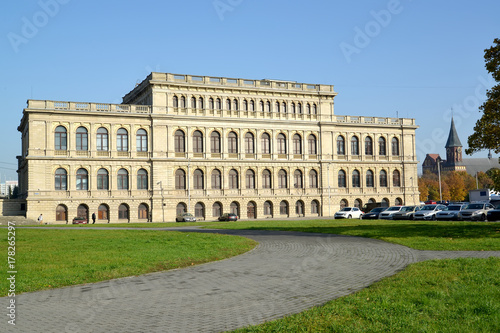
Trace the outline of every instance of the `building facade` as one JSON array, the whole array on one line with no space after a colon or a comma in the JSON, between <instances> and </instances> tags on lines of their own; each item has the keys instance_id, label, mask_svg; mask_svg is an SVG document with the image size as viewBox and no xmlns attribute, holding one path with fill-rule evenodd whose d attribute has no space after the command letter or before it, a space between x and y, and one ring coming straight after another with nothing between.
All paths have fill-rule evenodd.
<instances>
[{"instance_id":1,"label":"building facade","mask_svg":"<svg viewBox=\"0 0 500 333\"><path fill-rule=\"evenodd\" d=\"M187 210L201 220L214 220L223 213L234 212L242 218L281 218L301 216L331 216L343 206L361 206L370 202L382 202L388 205L418 203L417 168L414 119L349 116L339 116L334 114L334 99L337 94L331 85L305 84L290 81L237 79L160 73L152 73L125 96L121 105L109 104L29 100L18 129L22 134L22 154L19 158L19 188L26 201L27 217L34 218L43 213L44 219L56 223L65 223L77 215L88 216L95 212L99 222L175 221L176 215Z\"/></svg>"}]
</instances>

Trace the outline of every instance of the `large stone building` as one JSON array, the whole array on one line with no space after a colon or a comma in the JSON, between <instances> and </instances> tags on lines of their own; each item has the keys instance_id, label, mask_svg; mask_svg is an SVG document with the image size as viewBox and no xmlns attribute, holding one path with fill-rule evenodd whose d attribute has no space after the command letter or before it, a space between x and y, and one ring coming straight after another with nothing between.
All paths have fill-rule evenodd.
<instances>
[{"instance_id":1,"label":"large stone building","mask_svg":"<svg viewBox=\"0 0 500 333\"><path fill-rule=\"evenodd\" d=\"M19 187L26 200L27 217L34 218L43 212L45 221L65 223L78 215L88 216L95 211L99 222L175 221L176 214L183 211L193 212L199 219L213 220L225 212L235 212L242 218L281 218L301 216L331 216L342 206L361 206L370 202L382 202L388 205L418 203L417 168L414 119L349 116L339 116L334 113L334 99L337 94L331 85L305 84L287 81L238 79L157 73L152 73L125 96L121 105L84 102L63 102L43 100L28 100L19 129L22 134L22 154L19 158Z\"/></svg>"}]
</instances>

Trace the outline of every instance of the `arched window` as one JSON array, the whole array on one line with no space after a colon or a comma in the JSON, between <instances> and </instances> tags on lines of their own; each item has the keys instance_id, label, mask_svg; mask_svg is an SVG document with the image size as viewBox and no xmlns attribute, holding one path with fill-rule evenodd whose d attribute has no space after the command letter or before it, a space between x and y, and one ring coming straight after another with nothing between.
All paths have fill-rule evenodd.
<instances>
[{"instance_id":1,"label":"arched window","mask_svg":"<svg viewBox=\"0 0 500 333\"><path fill-rule=\"evenodd\" d=\"M230 213L233 214L237 215L239 218L240 214L239 205L237 202L233 201L232 203L231 201L230 208Z\"/></svg>"},{"instance_id":2,"label":"arched window","mask_svg":"<svg viewBox=\"0 0 500 333\"><path fill-rule=\"evenodd\" d=\"M250 102L250 111L255 111L255 103L252 99Z\"/></svg>"},{"instance_id":3,"label":"arched window","mask_svg":"<svg viewBox=\"0 0 500 333\"><path fill-rule=\"evenodd\" d=\"M185 171L181 169L177 169L175 173L175 189L178 189L182 190L186 189L186 176Z\"/></svg>"},{"instance_id":4,"label":"arched window","mask_svg":"<svg viewBox=\"0 0 500 333\"><path fill-rule=\"evenodd\" d=\"M302 114L302 105L303 104L299 103L297 105L297 112L298 114Z\"/></svg>"},{"instance_id":5,"label":"arched window","mask_svg":"<svg viewBox=\"0 0 500 333\"><path fill-rule=\"evenodd\" d=\"M127 190L129 189L128 178L128 172L127 170L122 168L122 169L119 170L117 174L118 179L117 186L119 190Z\"/></svg>"},{"instance_id":6,"label":"arched window","mask_svg":"<svg viewBox=\"0 0 500 333\"><path fill-rule=\"evenodd\" d=\"M231 101L230 99L226 99L226 110L231 110Z\"/></svg>"},{"instance_id":7,"label":"arched window","mask_svg":"<svg viewBox=\"0 0 500 333\"><path fill-rule=\"evenodd\" d=\"M402 199L398 197L398 198L395 199L395 205L400 206L398 205L403 205L403 203Z\"/></svg>"},{"instance_id":8,"label":"arched window","mask_svg":"<svg viewBox=\"0 0 500 333\"><path fill-rule=\"evenodd\" d=\"M306 105L306 112L307 114L311 114L311 106L308 102Z\"/></svg>"},{"instance_id":9,"label":"arched window","mask_svg":"<svg viewBox=\"0 0 500 333\"><path fill-rule=\"evenodd\" d=\"M367 136L365 139L365 155L373 155L373 142L371 137Z\"/></svg>"},{"instance_id":10,"label":"arched window","mask_svg":"<svg viewBox=\"0 0 500 333\"><path fill-rule=\"evenodd\" d=\"M178 130L175 132L174 139L175 152L181 153L185 152L185 135L183 131L182 130Z\"/></svg>"},{"instance_id":11,"label":"arched window","mask_svg":"<svg viewBox=\"0 0 500 333\"><path fill-rule=\"evenodd\" d=\"M182 215L182 214L187 212L187 208L186 204L181 202L182 203L178 203L176 207L176 214L178 215Z\"/></svg>"},{"instance_id":12,"label":"arched window","mask_svg":"<svg viewBox=\"0 0 500 333\"><path fill-rule=\"evenodd\" d=\"M136 148L138 152L147 152L148 150L148 145L147 134L146 130L142 129L137 130L136 143L137 148Z\"/></svg>"},{"instance_id":13,"label":"arched window","mask_svg":"<svg viewBox=\"0 0 500 333\"><path fill-rule=\"evenodd\" d=\"M205 208L203 203L199 202L198 201L195 205L195 217L200 218L204 218L205 216Z\"/></svg>"},{"instance_id":14,"label":"arched window","mask_svg":"<svg viewBox=\"0 0 500 333\"><path fill-rule=\"evenodd\" d=\"M193 153L203 153L203 134L198 130L193 133Z\"/></svg>"},{"instance_id":15,"label":"arched window","mask_svg":"<svg viewBox=\"0 0 500 333\"><path fill-rule=\"evenodd\" d=\"M398 138L394 137L392 139L392 155L395 156L399 156L399 142Z\"/></svg>"},{"instance_id":16,"label":"arched window","mask_svg":"<svg viewBox=\"0 0 500 333\"><path fill-rule=\"evenodd\" d=\"M117 151L128 151L128 131L124 128L120 128L117 132Z\"/></svg>"},{"instance_id":17,"label":"arched window","mask_svg":"<svg viewBox=\"0 0 500 333\"><path fill-rule=\"evenodd\" d=\"M67 223L67 207L64 205L61 204L56 207L56 221L66 221Z\"/></svg>"},{"instance_id":18,"label":"arched window","mask_svg":"<svg viewBox=\"0 0 500 333\"><path fill-rule=\"evenodd\" d=\"M214 108L214 100L213 98L209 98L209 109L213 110Z\"/></svg>"},{"instance_id":19,"label":"arched window","mask_svg":"<svg viewBox=\"0 0 500 333\"><path fill-rule=\"evenodd\" d=\"M346 199L342 199L340 202L340 206L341 210L343 208L348 207L348 201Z\"/></svg>"},{"instance_id":20,"label":"arched window","mask_svg":"<svg viewBox=\"0 0 500 333\"><path fill-rule=\"evenodd\" d=\"M174 108L178 108L179 104L178 97L174 95L173 98L173 106Z\"/></svg>"},{"instance_id":21,"label":"arched window","mask_svg":"<svg viewBox=\"0 0 500 333\"><path fill-rule=\"evenodd\" d=\"M212 207L212 216L215 217L220 217L222 214L222 204L219 202L215 202Z\"/></svg>"},{"instance_id":22,"label":"arched window","mask_svg":"<svg viewBox=\"0 0 500 333\"><path fill-rule=\"evenodd\" d=\"M293 154L302 154L302 147L301 136L297 134L296 133L293 137L292 142L293 140Z\"/></svg>"},{"instance_id":23,"label":"arched window","mask_svg":"<svg viewBox=\"0 0 500 333\"><path fill-rule=\"evenodd\" d=\"M67 190L67 172L66 170L62 168L58 168L55 173L55 190Z\"/></svg>"},{"instance_id":24,"label":"arched window","mask_svg":"<svg viewBox=\"0 0 500 333\"><path fill-rule=\"evenodd\" d=\"M234 99L233 102L233 110L238 111L239 109L239 104L237 99Z\"/></svg>"},{"instance_id":25,"label":"arched window","mask_svg":"<svg viewBox=\"0 0 500 333\"><path fill-rule=\"evenodd\" d=\"M281 201L280 204L280 215L288 215L288 202L284 201Z\"/></svg>"},{"instance_id":26,"label":"arched window","mask_svg":"<svg viewBox=\"0 0 500 333\"><path fill-rule=\"evenodd\" d=\"M198 102L198 107L199 109L203 109L204 107L204 99L201 97L199 97Z\"/></svg>"},{"instance_id":27,"label":"arched window","mask_svg":"<svg viewBox=\"0 0 500 333\"><path fill-rule=\"evenodd\" d=\"M317 114L317 105L315 104L313 104L312 110L312 114Z\"/></svg>"},{"instance_id":28,"label":"arched window","mask_svg":"<svg viewBox=\"0 0 500 333\"><path fill-rule=\"evenodd\" d=\"M399 187L401 186L400 181L400 172L398 170L394 170L393 173L393 186L395 187Z\"/></svg>"},{"instance_id":29,"label":"arched window","mask_svg":"<svg viewBox=\"0 0 500 333\"><path fill-rule=\"evenodd\" d=\"M246 172L245 176L246 182L246 188L249 189L255 189L255 174L253 170L249 169Z\"/></svg>"},{"instance_id":30,"label":"arched window","mask_svg":"<svg viewBox=\"0 0 500 333\"><path fill-rule=\"evenodd\" d=\"M311 203L311 214L319 214L319 202L316 200L312 200Z\"/></svg>"},{"instance_id":31,"label":"arched window","mask_svg":"<svg viewBox=\"0 0 500 333\"><path fill-rule=\"evenodd\" d=\"M204 189L204 175L202 170L198 169L196 169L193 174L193 189L199 189L197 190Z\"/></svg>"},{"instance_id":32,"label":"arched window","mask_svg":"<svg viewBox=\"0 0 500 333\"><path fill-rule=\"evenodd\" d=\"M271 187L271 173L269 170L265 169L262 173L262 188L265 189L270 189Z\"/></svg>"},{"instance_id":33,"label":"arched window","mask_svg":"<svg viewBox=\"0 0 500 333\"><path fill-rule=\"evenodd\" d=\"M294 171L294 188L303 188L302 173L301 171L297 169L297 170Z\"/></svg>"},{"instance_id":34,"label":"arched window","mask_svg":"<svg viewBox=\"0 0 500 333\"><path fill-rule=\"evenodd\" d=\"M255 202L251 201L247 203L247 218L251 219L256 218L256 206Z\"/></svg>"},{"instance_id":35,"label":"arched window","mask_svg":"<svg viewBox=\"0 0 500 333\"><path fill-rule=\"evenodd\" d=\"M259 111L264 112L264 102L261 100L259 103Z\"/></svg>"},{"instance_id":36,"label":"arched window","mask_svg":"<svg viewBox=\"0 0 500 333\"><path fill-rule=\"evenodd\" d=\"M230 132L228 136L228 153L233 154L239 153L238 152L238 138L236 133L234 132Z\"/></svg>"},{"instance_id":37,"label":"arched window","mask_svg":"<svg viewBox=\"0 0 500 333\"><path fill-rule=\"evenodd\" d=\"M278 173L278 188L282 189L287 188L287 174L285 170L281 169Z\"/></svg>"},{"instance_id":38,"label":"arched window","mask_svg":"<svg viewBox=\"0 0 500 333\"><path fill-rule=\"evenodd\" d=\"M229 171L228 184L229 189L237 189L239 188L238 179L238 172L234 169L233 169Z\"/></svg>"},{"instance_id":39,"label":"arched window","mask_svg":"<svg viewBox=\"0 0 500 333\"><path fill-rule=\"evenodd\" d=\"M303 201L299 200L296 203L295 208L296 206L296 214L299 216L303 216L304 214L304 205Z\"/></svg>"},{"instance_id":40,"label":"arched window","mask_svg":"<svg viewBox=\"0 0 500 333\"><path fill-rule=\"evenodd\" d=\"M339 135L337 138L337 155L345 155L345 140L343 136Z\"/></svg>"},{"instance_id":41,"label":"arched window","mask_svg":"<svg viewBox=\"0 0 500 333\"><path fill-rule=\"evenodd\" d=\"M280 113L280 103L277 101L275 105L275 111L279 113Z\"/></svg>"},{"instance_id":42,"label":"arched window","mask_svg":"<svg viewBox=\"0 0 500 333\"><path fill-rule=\"evenodd\" d=\"M296 108L295 103L292 103L291 106L292 109L291 113L295 114L296 112Z\"/></svg>"},{"instance_id":43,"label":"arched window","mask_svg":"<svg viewBox=\"0 0 500 333\"><path fill-rule=\"evenodd\" d=\"M180 101L180 106L181 108L185 108L186 106L186 100L185 96L181 96Z\"/></svg>"},{"instance_id":44,"label":"arched window","mask_svg":"<svg viewBox=\"0 0 500 333\"><path fill-rule=\"evenodd\" d=\"M196 98L193 96L191 99L191 107L192 109L196 109Z\"/></svg>"},{"instance_id":45,"label":"arched window","mask_svg":"<svg viewBox=\"0 0 500 333\"><path fill-rule=\"evenodd\" d=\"M221 110L222 108L222 103L220 98L217 98L216 101L216 109Z\"/></svg>"},{"instance_id":46,"label":"arched window","mask_svg":"<svg viewBox=\"0 0 500 333\"><path fill-rule=\"evenodd\" d=\"M287 105L284 101L282 104L282 111L283 113L287 113Z\"/></svg>"},{"instance_id":47,"label":"arched window","mask_svg":"<svg viewBox=\"0 0 500 333\"><path fill-rule=\"evenodd\" d=\"M86 169L82 168L79 168L76 174L76 189L79 190L88 190L88 172Z\"/></svg>"},{"instance_id":48,"label":"arched window","mask_svg":"<svg viewBox=\"0 0 500 333\"><path fill-rule=\"evenodd\" d=\"M148 207L146 204L142 203L141 203L138 208L138 219L147 220L148 220L149 215L148 211Z\"/></svg>"},{"instance_id":49,"label":"arched window","mask_svg":"<svg viewBox=\"0 0 500 333\"><path fill-rule=\"evenodd\" d=\"M383 200L382 198L381 205L383 207L389 207L389 199L385 198Z\"/></svg>"},{"instance_id":50,"label":"arched window","mask_svg":"<svg viewBox=\"0 0 500 333\"><path fill-rule=\"evenodd\" d=\"M266 103L266 112L271 112L271 104L268 100Z\"/></svg>"},{"instance_id":51,"label":"arched window","mask_svg":"<svg viewBox=\"0 0 500 333\"><path fill-rule=\"evenodd\" d=\"M211 188L214 189L221 189L221 173L218 169L214 169L211 174Z\"/></svg>"},{"instance_id":52,"label":"arched window","mask_svg":"<svg viewBox=\"0 0 500 333\"><path fill-rule=\"evenodd\" d=\"M65 127L63 126L58 126L55 130L55 150L67 150L67 132Z\"/></svg>"},{"instance_id":53,"label":"arched window","mask_svg":"<svg viewBox=\"0 0 500 333\"><path fill-rule=\"evenodd\" d=\"M277 137L277 153L280 154L285 154L287 153L286 144L286 138L284 134L283 133L279 133Z\"/></svg>"},{"instance_id":54,"label":"arched window","mask_svg":"<svg viewBox=\"0 0 500 333\"><path fill-rule=\"evenodd\" d=\"M77 216L79 217L83 217L87 219L88 222L88 206L84 204L80 204L77 209Z\"/></svg>"},{"instance_id":55,"label":"arched window","mask_svg":"<svg viewBox=\"0 0 500 333\"><path fill-rule=\"evenodd\" d=\"M128 221L129 215L129 209L127 205L125 204L120 204L119 208L119 212L118 217L120 219L127 219Z\"/></svg>"},{"instance_id":56,"label":"arched window","mask_svg":"<svg viewBox=\"0 0 500 333\"><path fill-rule=\"evenodd\" d=\"M96 139L96 147L98 151L108 151L108 132L106 128L101 127L97 130Z\"/></svg>"},{"instance_id":57,"label":"arched window","mask_svg":"<svg viewBox=\"0 0 500 333\"><path fill-rule=\"evenodd\" d=\"M108 190L109 188L109 174L107 170L103 168L100 168L97 173L97 189L100 190Z\"/></svg>"},{"instance_id":58,"label":"arched window","mask_svg":"<svg viewBox=\"0 0 500 333\"><path fill-rule=\"evenodd\" d=\"M262 154L270 154L271 151L270 138L269 134L265 133L263 133L261 137L261 146Z\"/></svg>"},{"instance_id":59,"label":"arched window","mask_svg":"<svg viewBox=\"0 0 500 333\"><path fill-rule=\"evenodd\" d=\"M272 215L272 202L270 201L265 201L263 206L264 210L264 215Z\"/></svg>"},{"instance_id":60,"label":"arched window","mask_svg":"<svg viewBox=\"0 0 500 333\"><path fill-rule=\"evenodd\" d=\"M385 170L381 170L380 172L379 179L379 183L380 187L387 187L387 172Z\"/></svg>"},{"instance_id":61,"label":"arched window","mask_svg":"<svg viewBox=\"0 0 500 333\"><path fill-rule=\"evenodd\" d=\"M308 153L311 155L316 155L317 153L317 147L316 140L316 136L311 134L311 135L308 136Z\"/></svg>"},{"instance_id":62,"label":"arched window","mask_svg":"<svg viewBox=\"0 0 500 333\"><path fill-rule=\"evenodd\" d=\"M359 141L357 136L353 136L351 139L351 154L354 156L359 155Z\"/></svg>"},{"instance_id":63,"label":"arched window","mask_svg":"<svg viewBox=\"0 0 500 333\"><path fill-rule=\"evenodd\" d=\"M248 102L245 98L243 101L243 109L244 111L248 111Z\"/></svg>"},{"instance_id":64,"label":"arched window","mask_svg":"<svg viewBox=\"0 0 500 333\"><path fill-rule=\"evenodd\" d=\"M363 207L362 206L362 202L361 199L355 199L354 203L354 207L359 208Z\"/></svg>"},{"instance_id":65,"label":"arched window","mask_svg":"<svg viewBox=\"0 0 500 333\"><path fill-rule=\"evenodd\" d=\"M251 132L247 132L245 135L245 153L248 154L254 154L254 137L252 133Z\"/></svg>"},{"instance_id":66,"label":"arched window","mask_svg":"<svg viewBox=\"0 0 500 333\"><path fill-rule=\"evenodd\" d=\"M318 188L318 175L316 171L315 170L311 170L309 173L309 187L312 188Z\"/></svg>"},{"instance_id":67,"label":"arched window","mask_svg":"<svg viewBox=\"0 0 500 333\"><path fill-rule=\"evenodd\" d=\"M98 220L108 220L109 223L109 207L105 204L100 204L98 208Z\"/></svg>"},{"instance_id":68,"label":"arched window","mask_svg":"<svg viewBox=\"0 0 500 333\"><path fill-rule=\"evenodd\" d=\"M346 186L346 174L344 170L340 170L338 173L338 187L341 188L345 188Z\"/></svg>"},{"instance_id":69,"label":"arched window","mask_svg":"<svg viewBox=\"0 0 500 333\"><path fill-rule=\"evenodd\" d=\"M360 187L360 174L358 170L354 170L352 174L352 187Z\"/></svg>"},{"instance_id":70,"label":"arched window","mask_svg":"<svg viewBox=\"0 0 500 333\"><path fill-rule=\"evenodd\" d=\"M82 126L81 126L77 128L76 135L76 150L81 151L87 151L88 149L88 132L86 128Z\"/></svg>"},{"instance_id":71,"label":"arched window","mask_svg":"<svg viewBox=\"0 0 500 333\"><path fill-rule=\"evenodd\" d=\"M373 171L369 170L368 170L366 174L366 187L374 187L374 176Z\"/></svg>"},{"instance_id":72,"label":"arched window","mask_svg":"<svg viewBox=\"0 0 500 333\"><path fill-rule=\"evenodd\" d=\"M219 153L221 152L220 139L220 133L216 131L213 131L210 136L210 139L211 153Z\"/></svg>"},{"instance_id":73,"label":"arched window","mask_svg":"<svg viewBox=\"0 0 500 333\"><path fill-rule=\"evenodd\" d=\"M148 172L144 169L139 169L137 173L137 189L140 190L147 190L148 188Z\"/></svg>"},{"instance_id":74,"label":"arched window","mask_svg":"<svg viewBox=\"0 0 500 333\"><path fill-rule=\"evenodd\" d=\"M379 155L381 156L385 156L386 154L386 141L384 137L380 137L378 141L379 143Z\"/></svg>"}]
</instances>

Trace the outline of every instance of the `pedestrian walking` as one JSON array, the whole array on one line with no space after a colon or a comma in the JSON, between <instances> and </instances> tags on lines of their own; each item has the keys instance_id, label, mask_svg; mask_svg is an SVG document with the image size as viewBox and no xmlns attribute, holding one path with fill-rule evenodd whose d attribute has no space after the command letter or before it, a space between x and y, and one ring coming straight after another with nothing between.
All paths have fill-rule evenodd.
<instances>
[{"instance_id":1,"label":"pedestrian walking","mask_svg":"<svg viewBox=\"0 0 500 333\"><path fill-rule=\"evenodd\" d=\"M94 213L96 212L92 213L92 218L93 224L95 224L96 218L96 214Z\"/></svg>"},{"instance_id":2,"label":"pedestrian walking","mask_svg":"<svg viewBox=\"0 0 500 333\"><path fill-rule=\"evenodd\" d=\"M40 214L40 215L37 220L38 220L39 224L42 225L43 223L43 214Z\"/></svg>"}]
</instances>

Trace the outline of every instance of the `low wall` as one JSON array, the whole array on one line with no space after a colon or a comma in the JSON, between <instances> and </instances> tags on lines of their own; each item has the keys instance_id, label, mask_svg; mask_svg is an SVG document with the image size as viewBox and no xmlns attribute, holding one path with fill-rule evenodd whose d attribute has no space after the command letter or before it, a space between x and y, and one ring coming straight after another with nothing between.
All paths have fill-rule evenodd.
<instances>
[{"instance_id":1,"label":"low wall","mask_svg":"<svg viewBox=\"0 0 500 333\"><path fill-rule=\"evenodd\" d=\"M22 199L0 199L0 215L3 216L25 216L26 214L26 201Z\"/></svg>"}]
</instances>

